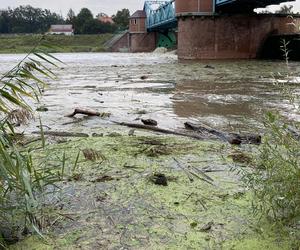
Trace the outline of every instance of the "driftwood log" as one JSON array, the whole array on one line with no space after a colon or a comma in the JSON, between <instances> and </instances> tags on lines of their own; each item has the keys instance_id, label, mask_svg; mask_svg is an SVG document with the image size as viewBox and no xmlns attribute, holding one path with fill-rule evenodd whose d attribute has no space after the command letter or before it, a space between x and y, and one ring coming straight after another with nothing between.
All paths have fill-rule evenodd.
<instances>
[{"instance_id":1,"label":"driftwood log","mask_svg":"<svg viewBox=\"0 0 300 250\"><path fill-rule=\"evenodd\" d=\"M194 124L190 122L187 122L184 124L186 129L191 130L202 133L208 133L213 135L224 141L227 141L228 143L238 145L243 143L244 144L254 144L258 145L261 144L261 136L259 135L254 134L246 135L242 135L234 133L227 133L216 130L207 126L203 124Z\"/></svg>"},{"instance_id":2,"label":"driftwood log","mask_svg":"<svg viewBox=\"0 0 300 250\"><path fill-rule=\"evenodd\" d=\"M128 126L126 127L141 129L148 130L161 133L168 134L178 135L182 136L189 137L200 140L206 139L206 138L198 134L194 133L187 133L179 132L167 129L163 129L158 127L147 125L133 123L121 122L113 121L113 123L123 126Z\"/></svg>"},{"instance_id":3,"label":"driftwood log","mask_svg":"<svg viewBox=\"0 0 300 250\"><path fill-rule=\"evenodd\" d=\"M72 113L68 115L65 116L68 117L73 117L77 114L82 114L90 116L100 116L101 114L100 112L92 111L93 110L88 110L76 108L73 112L74 113Z\"/></svg>"}]
</instances>

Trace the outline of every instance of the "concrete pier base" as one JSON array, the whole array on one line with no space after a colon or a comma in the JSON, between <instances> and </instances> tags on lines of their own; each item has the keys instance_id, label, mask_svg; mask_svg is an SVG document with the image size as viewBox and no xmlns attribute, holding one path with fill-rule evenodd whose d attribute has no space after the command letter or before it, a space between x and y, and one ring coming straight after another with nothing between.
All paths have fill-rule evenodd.
<instances>
[{"instance_id":1,"label":"concrete pier base","mask_svg":"<svg viewBox=\"0 0 300 250\"><path fill-rule=\"evenodd\" d=\"M204 16L186 15L182 15L178 16L178 55L179 59L195 60L196 59L243 59L256 58L259 54L262 47L266 39L271 35L278 34L286 34L299 33L300 17L292 18L281 15L260 14L244 14L242 15L208 15Z\"/></svg>"}]
</instances>

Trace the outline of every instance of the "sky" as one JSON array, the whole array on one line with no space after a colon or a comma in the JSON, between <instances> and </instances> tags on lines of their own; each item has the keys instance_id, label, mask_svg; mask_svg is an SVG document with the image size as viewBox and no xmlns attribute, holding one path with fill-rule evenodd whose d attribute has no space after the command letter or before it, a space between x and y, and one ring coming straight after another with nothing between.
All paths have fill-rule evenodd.
<instances>
[{"instance_id":1,"label":"sky","mask_svg":"<svg viewBox=\"0 0 300 250\"><path fill-rule=\"evenodd\" d=\"M81 8L86 7L90 9L94 15L103 12L109 15L115 14L119 10L124 8L128 8L131 14L132 13L139 9L142 9L143 7L144 0L0 0L0 7L1 9L9 7L13 8L22 5L31 5L34 7L45 8L65 16L70 8L74 10L77 15ZM300 12L300 0L297 0L293 2L289 2L283 3L290 5L290 4L294 5L294 11ZM268 9L274 10L274 8L278 8L278 6L273 6Z\"/></svg>"}]
</instances>

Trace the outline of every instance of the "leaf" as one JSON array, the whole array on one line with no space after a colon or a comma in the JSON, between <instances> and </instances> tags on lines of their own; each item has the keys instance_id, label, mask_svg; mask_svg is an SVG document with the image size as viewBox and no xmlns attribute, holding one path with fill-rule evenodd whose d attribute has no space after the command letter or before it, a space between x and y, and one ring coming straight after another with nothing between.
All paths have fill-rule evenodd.
<instances>
[{"instance_id":1,"label":"leaf","mask_svg":"<svg viewBox=\"0 0 300 250\"><path fill-rule=\"evenodd\" d=\"M8 92L1 89L0 90L0 95L6 99L10 102L18 106L26 108L28 106L25 103L20 101L20 99L13 96Z\"/></svg>"},{"instance_id":2,"label":"leaf","mask_svg":"<svg viewBox=\"0 0 300 250\"><path fill-rule=\"evenodd\" d=\"M13 90L16 90L14 91L18 92L23 95L30 97L32 97L32 95L24 90L25 89L22 89L16 86L17 85L10 82L1 82L5 85L4 86L3 88L7 86Z\"/></svg>"},{"instance_id":3,"label":"leaf","mask_svg":"<svg viewBox=\"0 0 300 250\"><path fill-rule=\"evenodd\" d=\"M45 136L42 123L41 120L41 118L39 118L40 126L41 139L42 143L42 148L45 148Z\"/></svg>"},{"instance_id":4,"label":"leaf","mask_svg":"<svg viewBox=\"0 0 300 250\"><path fill-rule=\"evenodd\" d=\"M76 158L72 171L74 172L77 167L78 162L80 154L80 150L77 154Z\"/></svg>"},{"instance_id":5,"label":"leaf","mask_svg":"<svg viewBox=\"0 0 300 250\"><path fill-rule=\"evenodd\" d=\"M55 64L51 61L45 57L43 56L39 53L34 53L34 55L38 57L44 61L45 61L50 64L54 66L56 66L56 64Z\"/></svg>"}]
</instances>

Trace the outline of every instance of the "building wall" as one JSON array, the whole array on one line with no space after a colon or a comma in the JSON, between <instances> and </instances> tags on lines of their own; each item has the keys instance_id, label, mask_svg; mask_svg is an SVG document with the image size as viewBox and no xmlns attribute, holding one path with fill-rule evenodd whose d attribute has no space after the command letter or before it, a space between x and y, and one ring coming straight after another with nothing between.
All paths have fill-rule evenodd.
<instances>
[{"instance_id":1,"label":"building wall","mask_svg":"<svg viewBox=\"0 0 300 250\"><path fill-rule=\"evenodd\" d=\"M203 12L204 13L208 12L209 13L213 12L213 0L176 0L175 9L176 7L176 14L189 13Z\"/></svg>"},{"instance_id":2,"label":"building wall","mask_svg":"<svg viewBox=\"0 0 300 250\"><path fill-rule=\"evenodd\" d=\"M142 33L147 32L146 27L146 19L144 18L131 18L129 21L129 32L132 33Z\"/></svg>"},{"instance_id":3,"label":"building wall","mask_svg":"<svg viewBox=\"0 0 300 250\"><path fill-rule=\"evenodd\" d=\"M152 33L140 33L142 34L136 33L131 33L130 36L130 52L151 52L155 50L156 48L156 33L154 32L150 32Z\"/></svg>"},{"instance_id":4,"label":"building wall","mask_svg":"<svg viewBox=\"0 0 300 250\"><path fill-rule=\"evenodd\" d=\"M130 37L128 36L130 36L128 32L124 34L120 39L113 43L113 44L110 49L111 52L125 52L127 51L128 53L130 45L130 40L129 42Z\"/></svg>"},{"instance_id":5,"label":"building wall","mask_svg":"<svg viewBox=\"0 0 300 250\"><path fill-rule=\"evenodd\" d=\"M199 17L195 16L191 16L179 17L178 22L178 55L179 59L229 59L238 58L243 59L252 58L256 58L263 43L270 34L276 34L295 33L300 31L293 25L289 25L291 19L284 16L268 15L225 15L221 16L203 16ZM300 25L300 18L294 20Z\"/></svg>"}]
</instances>

